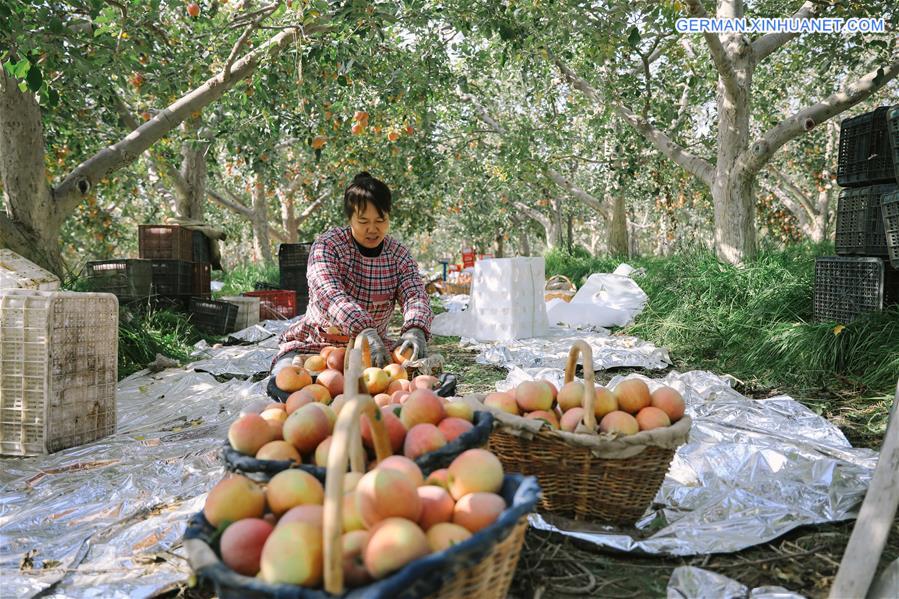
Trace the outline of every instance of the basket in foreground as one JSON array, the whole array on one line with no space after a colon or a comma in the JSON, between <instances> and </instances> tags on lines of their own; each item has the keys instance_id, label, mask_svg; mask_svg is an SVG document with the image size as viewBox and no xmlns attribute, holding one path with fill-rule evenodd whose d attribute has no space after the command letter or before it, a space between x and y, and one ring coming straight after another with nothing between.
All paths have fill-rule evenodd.
<instances>
[{"instance_id":1,"label":"basket in foreground","mask_svg":"<svg viewBox=\"0 0 899 599\"><path fill-rule=\"evenodd\" d=\"M501 418L490 437L488 449L498 456L505 470L538 477L542 489L541 510L556 515L577 519L624 525L631 525L639 519L650 505L664 479L678 446L687 441L691 424L690 418L685 416L666 429L645 431L619 439L605 439L593 433L562 433L543 427L536 431L516 428L513 421L526 419L511 416ZM592 357L589 346L577 341L570 352L565 382L573 380L578 352L584 356L585 390L585 406L591 416L593 411L593 376ZM595 430L595 418L585 423L586 429Z\"/></svg>"},{"instance_id":2,"label":"basket in foreground","mask_svg":"<svg viewBox=\"0 0 899 599\"><path fill-rule=\"evenodd\" d=\"M369 395L358 395L357 390L348 390L348 400L337 421L324 482L325 489L323 539L324 591L283 584L270 584L259 579L239 575L225 567L214 552L214 531L201 513L192 517L185 535L185 545L191 565L199 575L212 581L220 597L269 597L307 599L339 596L375 598L430 597L452 598L485 597L505 597L515 571L527 526L527 515L533 508L540 492L535 478L512 474L506 474L500 493L508 506L494 523L447 550L430 554L412 562L387 577L360 588L344 593L341 550L343 479L349 462L355 472L364 471L358 427L361 412L373 414L378 408ZM378 457L383 459L389 452L389 444L384 427L375 422L372 426ZM353 349L347 379L360 381L361 351Z\"/></svg>"}]
</instances>

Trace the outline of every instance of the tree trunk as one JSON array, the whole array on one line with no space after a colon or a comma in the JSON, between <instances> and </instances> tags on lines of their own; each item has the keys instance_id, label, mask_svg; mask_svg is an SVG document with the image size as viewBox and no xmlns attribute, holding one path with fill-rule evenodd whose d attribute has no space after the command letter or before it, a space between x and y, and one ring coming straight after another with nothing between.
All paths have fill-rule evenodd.
<instances>
[{"instance_id":1,"label":"tree trunk","mask_svg":"<svg viewBox=\"0 0 899 599\"><path fill-rule=\"evenodd\" d=\"M619 188L613 191L613 209L608 241L608 250L611 256L627 257L629 249L626 206L623 191Z\"/></svg>"},{"instance_id":2,"label":"tree trunk","mask_svg":"<svg viewBox=\"0 0 899 599\"><path fill-rule=\"evenodd\" d=\"M202 118L189 118L183 122L183 132L186 138L183 142L181 150L182 160L180 175L185 184L183 189L177 190L177 211L179 217L202 221L204 217L207 175L206 154L209 148L209 142L199 141L202 124Z\"/></svg>"},{"instance_id":3,"label":"tree trunk","mask_svg":"<svg viewBox=\"0 0 899 599\"><path fill-rule=\"evenodd\" d=\"M719 76L717 96L718 123L717 154L714 177L711 187L714 210L715 244L719 259L735 264L740 263L755 256L756 250L755 201L754 177L748 176L738 165L738 158L748 149L750 140L749 110L752 69L748 52L741 56L732 54L735 96L726 90L723 76ZM742 3L738 3L737 17L742 17ZM733 43L739 43L740 36L736 36Z\"/></svg>"},{"instance_id":4,"label":"tree trunk","mask_svg":"<svg viewBox=\"0 0 899 599\"><path fill-rule=\"evenodd\" d=\"M562 211L561 202L556 198L551 198L552 214L550 221L550 229L547 231L548 239L551 234L553 241L553 247L561 247L564 241L563 236Z\"/></svg>"},{"instance_id":5,"label":"tree trunk","mask_svg":"<svg viewBox=\"0 0 899 599\"><path fill-rule=\"evenodd\" d=\"M495 247L496 245L495 254L496 258L504 258L504 238L503 234L498 234L495 238Z\"/></svg>"},{"instance_id":6,"label":"tree trunk","mask_svg":"<svg viewBox=\"0 0 899 599\"><path fill-rule=\"evenodd\" d=\"M281 214L282 226L286 233L288 243L297 243L298 239L298 224L295 209L295 193L290 191L279 193L281 207Z\"/></svg>"},{"instance_id":7,"label":"tree trunk","mask_svg":"<svg viewBox=\"0 0 899 599\"><path fill-rule=\"evenodd\" d=\"M253 186L253 206L254 256L256 260L261 260L267 264L272 262L272 255L270 241L266 199L265 192L265 186L260 175L256 174Z\"/></svg>"},{"instance_id":8,"label":"tree trunk","mask_svg":"<svg viewBox=\"0 0 899 599\"><path fill-rule=\"evenodd\" d=\"M59 241L61 225L63 221L47 181L43 132L40 109L31 91L21 92L17 81L0 68L0 171L4 192L4 211L0 212L0 247L7 247L62 277L66 274Z\"/></svg>"}]
</instances>

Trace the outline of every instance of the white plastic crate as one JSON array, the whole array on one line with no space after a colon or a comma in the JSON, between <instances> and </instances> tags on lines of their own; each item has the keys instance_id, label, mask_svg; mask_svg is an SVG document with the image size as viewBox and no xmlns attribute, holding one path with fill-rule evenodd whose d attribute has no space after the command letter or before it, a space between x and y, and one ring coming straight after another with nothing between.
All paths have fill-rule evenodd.
<instances>
[{"instance_id":1,"label":"white plastic crate","mask_svg":"<svg viewBox=\"0 0 899 599\"><path fill-rule=\"evenodd\" d=\"M36 455L53 452L93 441L115 432L118 334L118 300L113 294L42 291L10 289L0 291L0 455Z\"/></svg>"},{"instance_id":2,"label":"white plastic crate","mask_svg":"<svg viewBox=\"0 0 899 599\"><path fill-rule=\"evenodd\" d=\"M17 288L50 291L58 290L60 285L60 278L9 249L0 249L0 289L12 289Z\"/></svg>"},{"instance_id":3,"label":"white plastic crate","mask_svg":"<svg viewBox=\"0 0 899 599\"><path fill-rule=\"evenodd\" d=\"M234 330L239 331L259 323L260 307L260 298L256 297L234 296L226 296L218 299L226 302L237 305L238 309Z\"/></svg>"}]
</instances>

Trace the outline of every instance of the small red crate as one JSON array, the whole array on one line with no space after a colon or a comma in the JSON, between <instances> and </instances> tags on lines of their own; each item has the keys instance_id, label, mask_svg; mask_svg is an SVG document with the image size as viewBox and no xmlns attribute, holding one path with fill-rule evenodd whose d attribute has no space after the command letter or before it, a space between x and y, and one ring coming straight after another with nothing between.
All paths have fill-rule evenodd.
<instances>
[{"instance_id":1,"label":"small red crate","mask_svg":"<svg viewBox=\"0 0 899 599\"><path fill-rule=\"evenodd\" d=\"M288 319L296 316L297 312L296 292L293 290L262 290L242 293L246 297L258 297L260 301L260 320L275 319Z\"/></svg>"},{"instance_id":2,"label":"small red crate","mask_svg":"<svg viewBox=\"0 0 899 599\"><path fill-rule=\"evenodd\" d=\"M471 248L467 248L462 250L462 262L463 268L469 268L474 267L476 256L475 252Z\"/></svg>"}]
</instances>

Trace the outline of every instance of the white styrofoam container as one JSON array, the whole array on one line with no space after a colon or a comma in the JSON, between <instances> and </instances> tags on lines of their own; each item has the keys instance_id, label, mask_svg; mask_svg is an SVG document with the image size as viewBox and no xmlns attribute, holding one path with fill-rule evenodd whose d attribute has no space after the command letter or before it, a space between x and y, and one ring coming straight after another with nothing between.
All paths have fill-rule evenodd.
<instances>
[{"instance_id":1,"label":"white styrofoam container","mask_svg":"<svg viewBox=\"0 0 899 599\"><path fill-rule=\"evenodd\" d=\"M0 249L0 289L12 289L17 288L50 291L58 290L60 286L60 278L9 249Z\"/></svg>"},{"instance_id":2,"label":"white styrofoam container","mask_svg":"<svg viewBox=\"0 0 899 599\"><path fill-rule=\"evenodd\" d=\"M116 399L118 344L118 300L113 294L8 289L0 291L0 455L40 455L87 443L113 433L116 426Z\"/></svg>"},{"instance_id":3,"label":"white styrofoam container","mask_svg":"<svg viewBox=\"0 0 899 599\"><path fill-rule=\"evenodd\" d=\"M235 323L234 331L239 331L259 323L260 307L260 298L256 297L234 296L219 297L219 300L234 304L238 306L238 311Z\"/></svg>"},{"instance_id":4,"label":"white styrofoam container","mask_svg":"<svg viewBox=\"0 0 899 599\"><path fill-rule=\"evenodd\" d=\"M467 310L468 318L469 336L482 341L504 341L544 336L549 328L544 298L545 264L543 257L517 257L483 260L478 261L475 266L472 281L471 299Z\"/></svg>"}]
</instances>

